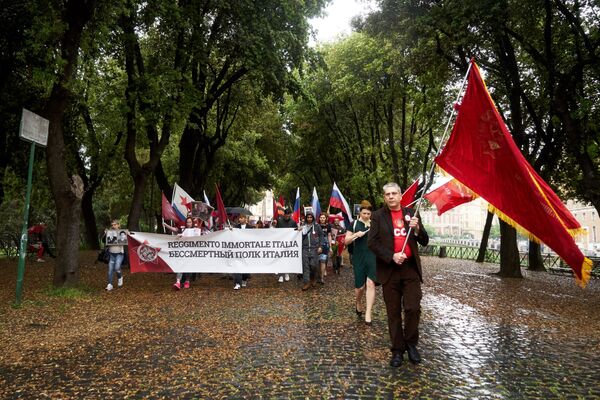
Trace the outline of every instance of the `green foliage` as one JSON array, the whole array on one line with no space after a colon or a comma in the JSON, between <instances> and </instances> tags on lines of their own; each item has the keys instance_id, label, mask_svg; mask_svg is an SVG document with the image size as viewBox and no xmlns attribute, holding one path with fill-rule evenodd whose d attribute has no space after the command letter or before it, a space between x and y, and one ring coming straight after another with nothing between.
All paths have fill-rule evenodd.
<instances>
[{"instance_id":1,"label":"green foliage","mask_svg":"<svg viewBox=\"0 0 600 400\"><path fill-rule=\"evenodd\" d=\"M235 128L224 147L218 151L207 185L208 192L213 192L214 183L219 183L224 201L230 206L253 204L259 201L263 196L265 190L273 186L278 170L278 164L281 158L281 150L284 146L285 138L281 127L282 123L277 104L267 99L260 104L249 105L240 116L234 124Z\"/></svg>"},{"instance_id":2,"label":"green foliage","mask_svg":"<svg viewBox=\"0 0 600 400\"><path fill-rule=\"evenodd\" d=\"M487 85L515 140L526 158L555 189L565 195L585 199L600 207L600 159L595 151L600 138L596 125L600 117L597 99L600 72L597 53L600 37L597 2L572 2L506 1L419 2L384 0L379 3L382 9L366 19L366 29L375 34L414 39L404 42L406 51L413 57L420 59L423 70L433 72L445 64L463 73L466 69L468 58L474 57L484 72Z\"/></svg>"},{"instance_id":3,"label":"green foliage","mask_svg":"<svg viewBox=\"0 0 600 400\"><path fill-rule=\"evenodd\" d=\"M45 292L50 297L55 297L69 299L86 299L90 297L94 290L88 287L58 287L60 288L52 287L48 287Z\"/></svg>"},{"instance_id":4,"label":"green foliage","mask_svg":"<svg viewBox=\"0 0 600 400\"><path fill-rule=\"evenodd\" d=\"M0 206L0 228L3 232L7 232L17 236L20 235L23 222L25 198L26 194L26 181L21 178L10 168L7 168L4 172L3 184L6 195ZM35 164L29 211L28 227L40 222L45 222L50 232L55 230L56 223L55 218L56 214L54 206L48 186L47 177L45 171L45 162L38 160ZM27 164L22 168L27 170Z\"/></svg>"},{"instance_id":5,"label":"green foliage","mask_svg":"<svg viewBox=\"0 0 600 400\"><path fill-rule=\"evenodd\" d=\"M141 203L141 227L151 230L160 207L160 187L152 176L157 153L168 184L185 182L196 197L205 189L211 197L218 182L228 205L252 204L267 187L290 198L299 186L306 204L315 185L324 207L334 180L351 203L366 198L378 206L382 184L394 180L404 187L428 170L469 57L474 56L483 70L488 87L524 155L553 187L565 195L591 201L600 198L599 69L597 50L600 38L597 3L591 2L482 1L444 2L379 0L380 10L355 23L356 32L340 41L314 49L308 48L308 18L319 14L325 1L198 1L178 2L155 0L143 2L101 2L83 32L75 80L66 87L71 95L64 120L67 173L83 175L87 193L93 193L93 205L98 227L106 226L113 217L126 221L133 201ZM17 137L22 106L40 113L63 65L58 40L67 27L61 1L1 2L0 53L0 203L3 228L13 230L21 225L28 146ZM47 222L53 231L56 214L41 148L37 150L29 220ZM131 141L134 157L125 161L128 128L136 133ZM140 174L146 175L142 197L132 200ZM133 35L125 30L124 21L131 21ZM128 75L127 59L134 64Z\"/></svg>"},{"instance_id":6,"label":"green foliage","mask_svg":"<svg viewBox=\"0 0 600 400\"><path fill-rule=\"evenodd\" d=\"M413 73L409 61L390 39L381 37L372 37L362 33L355 33L345 39L321 49L325 68L311 70L303 80L303 98L288 101L287 107L290 123L290 132L294 138L290 143L290 157L286 167L290 172L290 180L285 185L288 190L299 185L304 193L310 193L314 184L320 193L330 193L332 181L336 181L347 197L360 201L365 198L378 205L381 201L381 187L385 182L398 181L404 188L428 168L430 145L430 133L439 129L441 100L431 101L432 93L439 94L440 90L434 85L421 83L420 76Z\"/></svg>"}]
</instances>

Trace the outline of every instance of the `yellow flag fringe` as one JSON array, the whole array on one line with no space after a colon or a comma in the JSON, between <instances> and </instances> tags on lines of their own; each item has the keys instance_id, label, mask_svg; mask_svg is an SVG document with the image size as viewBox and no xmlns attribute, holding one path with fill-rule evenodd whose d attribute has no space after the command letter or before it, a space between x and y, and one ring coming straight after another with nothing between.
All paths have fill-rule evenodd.
<instances>
[{"instance_id":1,"label":"yellow flag fringe","mask_svg":"<svg viewBox=\"0 0 600 400\"><path fill-rule=\"evenodd\" d=\"M588 233L586 229L582 227L574 229L568 229L568 231L573 237L584 236Z\"/></svg>"},{"instance_id":2,"label":"yellow flag fringe","mask_svg":"<svg viewBox=\"0 0 600 400\"><path fill-rule=\"evenodd\" d=\"M511 218L501 211L492 205L488 203L488 210L496 215L506 223L515 228L518 233L532 241L539 243L543 242L536 236L524 228ZM593 262L589 258L585 257L581 269L581 279L574 273L574 275L576 282L581 288L585 288L590 279L593 266ZM568 229L552 207L549 201L545 197L539 186L530 174L532 180L538 188L545 199L548 205L554 212L557 219L571 236L575 237L581 235L587 234L584 228ZM436 165L436 170L440 173L446 176L452 176L440 167ZM463 183L457 180L459 182L469 189L476 196L480 197Z\"/></svg>"},{"instance_id":3,"label":"yellow flag fringe","mask_svg":"<svg viewBox=\"0 0 600 400\"><path fill-rule=\"evenodd\" d=\"M593 266L593 264L592 260L586 257L584 259L581 271L582 279L580 280L575 274L575 278L577 283L581 288L585 288L590 279Z\"/></svg>"},{"instance_id":4,"label":"yellow flag fringe","mask_svg":"<svg viewBox=\"0 0 600 400\"><path fill-rule=\"evenodd\" d=\"M501 211L490 204L488 204L488 210L496 215L506 223L516 229L518 233L537 243L542 243L540 239L530 232L525 229ZM589 281L591 276L591 272L593 267L593 262L589 258L585 257L581 269L581 279L575 274L573 274L577 283L581 288L585 288ZM573 230L571 231L576 231L581 229Z\"/></svg>"},{"instance_id":5,"label":"yellow flag fringe","mask_svg":"<svg viewBox=\"0 0 600 400\"><path fill-rule=\"evenodd\" d=\"M537 243L542 243L542 241L536 236L524 228L515 221L509 217L501 211L492 205L488 203L488 210L496 215L503 221L511 226L516 229L517 232L523 236L527 237L528 239Z\"/></svg>"}]
</instances>

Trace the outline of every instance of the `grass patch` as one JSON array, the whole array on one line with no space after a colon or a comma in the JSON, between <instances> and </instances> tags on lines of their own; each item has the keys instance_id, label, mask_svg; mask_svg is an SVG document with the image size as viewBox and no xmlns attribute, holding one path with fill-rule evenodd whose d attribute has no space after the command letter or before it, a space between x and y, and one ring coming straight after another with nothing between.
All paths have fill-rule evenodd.
<instances>
[{"instance_id":1,"label":"grass patch","mask_svg":"<svg viewBox=\"0 0 600 400\"><path fill-rule=\"evenodd\" d=\"M77 299L88 298L92 292L91 288L83 287L58 287L60 288L52 287L48 287L46 290L46 294L50 297L54 297L70 299Z\"/></svg>"}]
</instances>

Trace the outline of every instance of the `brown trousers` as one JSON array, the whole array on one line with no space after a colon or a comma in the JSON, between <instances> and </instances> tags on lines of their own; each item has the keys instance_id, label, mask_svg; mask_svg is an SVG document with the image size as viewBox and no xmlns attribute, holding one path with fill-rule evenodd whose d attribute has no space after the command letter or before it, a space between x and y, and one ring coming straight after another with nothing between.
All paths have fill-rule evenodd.
<instances>
[{"instance_id":1,"label":"brown trousers","mask_svg":"<svg viewBox=\"0 0 600 400\"><path fill-rule=\"evenodd\" d=\"M406 343L417 345L419 337L420 307L420 303L422 296L421 284L414 260L407 260L402 266L394 265L394 271L388 282L382 286L384 301L386 306L388 321L388 326L391 342L391 351L394 353L403 353L406 349ZM404 312L404 327L403 324L403 310Z\"/></svg>"}]
</instances>

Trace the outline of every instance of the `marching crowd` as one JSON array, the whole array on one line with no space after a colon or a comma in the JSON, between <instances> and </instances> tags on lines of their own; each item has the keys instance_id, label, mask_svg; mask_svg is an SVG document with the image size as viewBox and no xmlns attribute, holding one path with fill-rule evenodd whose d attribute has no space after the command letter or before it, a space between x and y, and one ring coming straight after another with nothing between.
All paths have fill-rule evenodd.
<instances>
[{"instance_id":1,"label":"marching crowd","mask_svg":"<svg viewBox=\"0 0 600 400\"><path fill-rule=\"evenodd\" d=\"M327 214L320 214L318 223L315 223L313 212L307 212L302 219L299 226L291 217L292 213L290 209L285 209L283 215L278 218L266 223L259 221L251 223L246 215L242 214L234 218L233 229L256 229L289 228L302 230L302 254L303 274L298 277L304 280L303 290L307 290L317 282L323 286L327 271L327 265L330 259L335 273L339 273L342 263L342 255L345 245L345 230L338 220L330 223ZM184 227L179 228L163 223L165 229L181 237L205 235L211 231L204 220L188 216ZM173 288L177 290L190 287L190 281L197 275L192 273L184 274L178 273ZM247 286L250 274L233 274L234 291ZM277 274L277 281L281 283L291 280L289 274Z\"/></svg>"},{"instance_id":2,"label":"marching crowd","mask_svg":"<svg viewBox=\"0 0 600 400\"><path fill-rule=\"evenodd\" d=\"M284 210L284 214L270 223L258 222L252 225L246 215L240 214L232 228L241 229L293 228L302 231L302 274L297 277L303 280L302 290L306 291L317 284L324 285L329 262L335 274L339 274L342 266L342 253L347 247L354 275L355 312L368 326L372 326L372 312L376 294L376 286L381 285L387 313L392 355L390 362L391 367L401 366L405 351L413 364L421 361L417 347L419 331L422 273L417 244L428 245L428 235L414 210L402 207L400 203L402 194L399 185L390 182L383 187L385 206L373 212L371 204L365 200L361 202L358 218L346 228L337 220L330 222L327 213L320 214L317 221L312 211L307 211L298 225L291 217L292 213L289 208ZM124 256L124 247L120 245L109 245L109 254L107 291L113 290L112 280L115 273L118 287L123 285L121 266ZM203 220L188 216L183 227L175 227L163 222L165 229L180 237L207 235L211 231ZM173 289L189 288L196 274L177 273ZM246 287L250 278L249 274L233 274L234 290ZM279 274L276 279L281 283L290 280L289 274ZM120 229L119 221L113 221L111 229Z\"/></svg>"}]
</instances>

